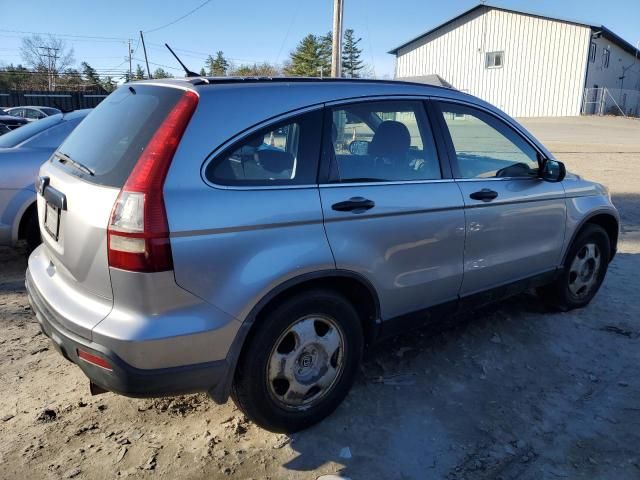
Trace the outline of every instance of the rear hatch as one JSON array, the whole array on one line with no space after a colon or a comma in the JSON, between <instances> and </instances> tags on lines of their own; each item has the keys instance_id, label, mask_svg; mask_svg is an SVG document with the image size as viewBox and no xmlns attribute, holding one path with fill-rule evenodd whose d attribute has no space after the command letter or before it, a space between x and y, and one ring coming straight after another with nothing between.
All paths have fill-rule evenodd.
<instances>
[{"instance_id":1,"label":"rear hatch","mask_svg":"<svg viewBox=\"0 0 640 480\"><path fill-rule=\"evenodd\" d=\"M98 303L109 308L100 308L95 305L66 327L85 337L111 310L113 298L109 269L107 233L112 211L122 188L152 137L185 91L169 86L136 84L123 86L109 96L85 118L40 170L38 205L39 218L44 247L43 255L51 272L55 274L59 290L65 286L83 295L94 298ZM65 305L52 305L56 310L63 311ZM63 299L63 295L54 295L53 298ZM44 293L48 301L52 298Z\"/></svg>"}]
</instances>

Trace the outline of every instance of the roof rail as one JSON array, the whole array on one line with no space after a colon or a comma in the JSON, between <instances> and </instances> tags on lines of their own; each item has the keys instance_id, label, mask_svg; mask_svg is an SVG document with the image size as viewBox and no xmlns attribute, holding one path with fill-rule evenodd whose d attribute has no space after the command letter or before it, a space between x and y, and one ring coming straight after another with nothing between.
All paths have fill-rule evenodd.
<instances>
[{"instance_id":1,"label":"roof rail","mask_svg":"<svg viewBox=\"0 0 640 480\"><path fill-rule=\"evenodd\" d=\"M209 84L213 85L217 84L262 83L311 83L315 82L328 83L361 83L384 84L396 85L401 84L439 89L452 90L447 87L416 82L400 80L378 79L346 78L324 77L278 77L256 76L238 77L234 76L230 77L215 77L204 76L200 77L193 77L183 79L195 85Z\"/></svg>"}]
</instances>

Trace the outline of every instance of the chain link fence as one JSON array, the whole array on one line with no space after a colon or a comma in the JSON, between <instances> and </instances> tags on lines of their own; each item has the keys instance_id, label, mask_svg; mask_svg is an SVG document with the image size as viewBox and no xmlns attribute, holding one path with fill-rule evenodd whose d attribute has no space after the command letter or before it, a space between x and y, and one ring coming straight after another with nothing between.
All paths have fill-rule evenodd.
<instances>
[{"instance_id":1,"label":"chain link fence","mask_svg":"<svg viewBox=\"0 0 640 480\"><path fill-rule=\"evenodd\" d=\"M590 87L585 89L581 113L584 115L608 115L640 117L640 91L631 89L613 89L605 87Z\"/></svg>"}]
</instances>

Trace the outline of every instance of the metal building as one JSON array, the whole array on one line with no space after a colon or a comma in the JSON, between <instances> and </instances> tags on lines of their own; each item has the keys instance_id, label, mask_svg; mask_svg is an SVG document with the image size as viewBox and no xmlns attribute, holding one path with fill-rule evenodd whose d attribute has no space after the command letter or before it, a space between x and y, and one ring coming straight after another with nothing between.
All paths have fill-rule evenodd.
<instances>
[{"instance_id":1,"label":"metal building","mask_svg":"<svg viewBox=\"0 0 640 480\"><path fill-rule=\"evenodd\" d=\"M586 113L640 114L640 50L605 27L483 4L481 4L389 51L396 56L395 78L399 79L437 74L458 89L475 95L497 106L513 116L573 116Z\"/></svg>"}]
</instances>

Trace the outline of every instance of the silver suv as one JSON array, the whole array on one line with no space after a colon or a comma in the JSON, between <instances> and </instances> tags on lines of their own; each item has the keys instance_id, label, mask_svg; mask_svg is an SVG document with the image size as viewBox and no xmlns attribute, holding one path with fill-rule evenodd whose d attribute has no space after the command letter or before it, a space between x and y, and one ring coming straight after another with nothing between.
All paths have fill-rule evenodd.
<instances>
[{"instance_id":1,"label":"silver suv","mask_svg":"<svg viewBox=\"0 0 640 480\"><path fill-rule=\"evenodd\" d=\"M596 294L616 250L619 220L606 188L565 172L564 166L519 124L486 102L452 89L389 81L286 79L188 79L127 83L95 108L42 167L38 181L38 212L43 244L30 256L26 284L39 323L61 353L89 376L93 394L107 390L131 396L154 396L206 391L220 404L230 396L253 421L269 430L293 432L321 420L338 406L352 385L364 347L402 327L414 327L536 286L542 298L563 310L586 306Z\"/></svg>"}]
</instances>

